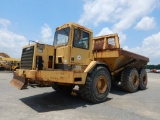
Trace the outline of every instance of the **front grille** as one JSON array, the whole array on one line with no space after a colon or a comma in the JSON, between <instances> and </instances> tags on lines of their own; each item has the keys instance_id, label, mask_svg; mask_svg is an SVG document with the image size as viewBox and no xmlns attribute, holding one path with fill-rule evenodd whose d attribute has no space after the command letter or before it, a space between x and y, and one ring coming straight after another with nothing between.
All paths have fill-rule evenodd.
<instances>
[{"instance_id":1,"label":"front grille","mask_svg":"<svg viewBox=\"0 0 160 120\"><path fill-rule=\"evenodd\" d=\"M21 63L21 68L24 69L32 69L33 58L34 50L34 46L30 46L32 47L25 48L22 50Z\"/></svg>"}]
</instances>

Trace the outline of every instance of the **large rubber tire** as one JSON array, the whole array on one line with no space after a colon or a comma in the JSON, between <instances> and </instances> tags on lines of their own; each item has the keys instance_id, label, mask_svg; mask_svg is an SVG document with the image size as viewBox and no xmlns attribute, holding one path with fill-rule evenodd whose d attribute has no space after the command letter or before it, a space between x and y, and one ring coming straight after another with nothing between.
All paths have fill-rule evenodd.
<instances>
[{"instance_id":1,"label":"large rubber tire","mask_svg":"<svg viewBox=\"0 0 160 120\"><path fill-rule=\"evenodd\" d=\"M123 89L127 91L132 93L137 91L139 86L139 76L138 71L134 68L127 68L122 72L121 77L121 84Z\"/></svg>"},{"instance_id":2,"label":"large rubber tire","mask_svg":"<svg viewBox=\"0 0 160 120\"><path fill-rule=\"evenodd\" d=\"M52 87L55 91L63 94L71 94L71 93L73 89L73 85L66 86L57 84L53 84Z\"/></svg>"},{"instance_id":3,"label":"large rubber tire","mask_svg":"<svg viewBox=\"0 0 160 120\"><path fill-rule=\"evenodd\" d=\"M86 81L85 85L81 86L79 89L80 94L82 98L87 100L88 101L95 103L98 103L106 101L108 95L110 91L111 85L111 77L109 71L104 67L101 66L97 67L93 70L91 74L88 75Z\"/></svg>"},{"instance_id":4,"label":"large rubber tire","mask_svg":"<svg viewBox=\"0 0 160 120\"><path fill-rule=\"evenodd\" d=\"M147 79L147 73L145 69L141 69L140 72L140 76L139 89L141 90L145 90L147 85L148 80Z\"/></svg>"}]
</instances>

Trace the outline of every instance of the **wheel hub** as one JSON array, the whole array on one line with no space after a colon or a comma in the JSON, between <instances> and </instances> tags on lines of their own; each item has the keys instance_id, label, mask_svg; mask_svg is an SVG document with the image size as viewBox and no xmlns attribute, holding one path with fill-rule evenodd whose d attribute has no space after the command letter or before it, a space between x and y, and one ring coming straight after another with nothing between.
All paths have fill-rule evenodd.
<instances>
[{"instance_id":1,"label":"wheel hub","mask_svg":"<svg viewBox=\"0 0 160 120\"><path fill-rule=\"evenodd\" d=\"M138 85L138 77L136 76L134 76L133 82L135 87L136 86Z\"/></svg>"},{"instance_id":2,"label":"wheel hub","mask_svg":"<svg viewBox=\"0 0 160 120\"><path fill-rule=\"evenodd\" d=\"M147 83L146 76L143 76L143 84L146 85Z\"/></svg>"},{"instance_id":3,"label":"wheel hub","mask_svg":"<svg viewBox=\"0 0 160 120\"><path fill-rule=\"evenodd\" d=\"M100 76L97 81L96 87L98 92L100 93L104 93L107 89L107 82L104 76Z\"/></svg>"}]
</instances>

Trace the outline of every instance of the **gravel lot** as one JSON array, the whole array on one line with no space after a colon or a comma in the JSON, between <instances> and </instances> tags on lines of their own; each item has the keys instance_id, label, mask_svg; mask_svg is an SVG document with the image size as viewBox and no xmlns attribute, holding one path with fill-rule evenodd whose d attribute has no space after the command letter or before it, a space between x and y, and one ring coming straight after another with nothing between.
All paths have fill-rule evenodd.
<instances>
[{"instance_id":1,"label":"gravel lot","mask_svg":"<svg viewBox=\"0 0 160 120\"><path fill-rule=\"evenodd\" d=\"M160 120L160 74L148 73L148 86L146 90L140 91L130 94L124 91L119 87L115 87L111 89L111 93L110 93L106 102L98 104L92 104L83 100L77 96L67 96L56 93L51 87L43 87L29 86L28 89L23 90L19 90L11 85L9 83L13 76L13 74L8 72L0 72L0 120L51 120L49 119L58 120Z\"/></svg>"}]
</instances>

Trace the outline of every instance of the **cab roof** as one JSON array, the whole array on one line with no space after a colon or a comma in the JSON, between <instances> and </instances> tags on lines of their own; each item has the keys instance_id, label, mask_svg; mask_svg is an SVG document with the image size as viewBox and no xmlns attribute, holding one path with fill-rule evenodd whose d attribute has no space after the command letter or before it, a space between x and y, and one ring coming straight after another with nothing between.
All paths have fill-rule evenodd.
<instances>
[{"instance_id":1,"label":"cab roof","mask_svg":"<svg viewBox=\"0 0 160 120\"><path fill-rule=\"evenodd\" d=\"M92 30L88 28L81 25L77 24L73 22L69 22L69 23L63 25L56 28L56 31L61 29L64 28L69 27L73 27L71 26L77 27L81 29L83 29L89 32L92 32Z\"/></svg>"}]
</instances>

